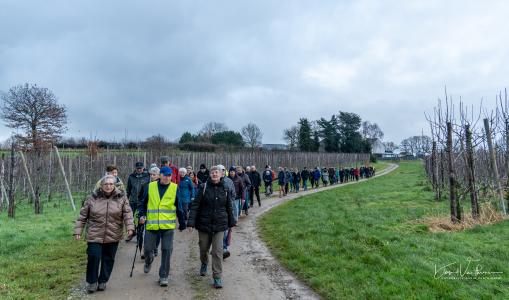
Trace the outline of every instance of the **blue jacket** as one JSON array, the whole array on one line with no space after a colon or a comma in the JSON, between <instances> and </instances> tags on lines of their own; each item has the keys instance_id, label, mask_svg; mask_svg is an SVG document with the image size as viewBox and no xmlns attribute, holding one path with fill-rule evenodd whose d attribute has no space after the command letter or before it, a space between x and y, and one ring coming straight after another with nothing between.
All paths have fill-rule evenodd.
<instances>
[{"instance_id":1,"label":"blue jacket","mask_svg":"<svg viewBox=\"0 0 509 300\"><path fill-rule=\"evenodd\" d=\"M193 183L189 177L185 176L183 179L181 178L177 191L177 196L181 202L182 204L187 203L187 204L191 203L191 200L195 198L195 188Z\"/></svg>"},{"instance_id":2,"label":"blue jacket","mask_svg":"<svg viewBox=\"0 0 509 300\"><path fill-rule=\"evenodd\" d=\"M317 169L315 169L313 173L313 176L315 181L319 180L321 176L321 172Z\"/></svg>"},{"instance_id":3,"label":"blue jacket","mask_svg":"<svg viewBox=\"0 0 509 300\"><path fill-rule=\"evenodd\" d=\"M278 176L278 182L281 186L282 185L286 183L285 178L286 180L285 172L283 171L279 171Z\"/></svg>"}]
</instances>

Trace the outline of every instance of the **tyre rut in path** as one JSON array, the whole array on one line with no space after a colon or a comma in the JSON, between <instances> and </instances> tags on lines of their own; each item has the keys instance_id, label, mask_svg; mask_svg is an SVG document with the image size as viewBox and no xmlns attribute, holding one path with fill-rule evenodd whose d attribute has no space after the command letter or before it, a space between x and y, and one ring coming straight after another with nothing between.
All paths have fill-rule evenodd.
<instances>
[{"instance_id":1,"label":"tyre rut in path","mask_svg":"<svg viewBox=\"0 0 509 300\"><path fill-rule=\"evenodd\" d=\"M261 241L256 228L258 218L272 208L290 200L310 194L357 183L350 182L345 184L310 190L296 194L290 194L282 198L275 196L266 199L262 194L262 206L251 208L248 216L240 217L238 226L233 229L232 244L229 248L232 255L223 262L223 274L224 288L218 290L212 289L211 266L209 260L209 271L206 277L199 276L198 272L199 268L198 239L197 232L175 232L169 286L165 288L159 287L157 283L160 254L156 259L149 274L143 274L143 262L138 255L132 279L129 275L135 250L135 242L126 243L122 242L118 250L112 275L105 291L83 296L88 299L204 299L320 299L318 295L287 270L273 257L265 244ZM397 164L390 164L385 169L378 173L375 177L384 175L396 169Z\"/></svg>"}]
</instances>

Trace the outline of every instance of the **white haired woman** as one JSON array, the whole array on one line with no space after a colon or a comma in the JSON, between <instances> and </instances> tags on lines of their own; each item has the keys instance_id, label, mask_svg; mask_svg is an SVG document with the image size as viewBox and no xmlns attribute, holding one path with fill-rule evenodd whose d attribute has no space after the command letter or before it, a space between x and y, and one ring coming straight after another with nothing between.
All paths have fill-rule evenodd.
<instances>
[{"instance_id":1,"label":"white haired woman","mask_svg":"<svg viewBox=\"0 0 509 300\"><path fill-rule=\"evenodd\" d=\"M180 178L177 191L177 197L179 201L179 205L181 205L181 209L184 213L184 218L187 222L188 218L190 205L192 201L195 197L195 186L191 180L188 175L188 170L185 168L179 168L179 178Z\"/></svg>"},{"instance_id":2,"label":"white haired woman","mask_svg":"<svg viewBox=\"0 0 509 300\"><path fill-rule=\"evenodd\" d=\"M91 293L104 290L111 274L118 245L123 236L123 227L127 227L128 236L134 235L134 227L132 211L128 200L123 191L115 187L116 177L111 175L106 175L100 181L100 188L93 193L84 203L79 216L75 224L74 236L77 241L81 238L82 231L85 226L87 227L87 239L88 245L87 252L88 258L86 274L87 287L87 291Z\"/></svg>"}]
</instances>

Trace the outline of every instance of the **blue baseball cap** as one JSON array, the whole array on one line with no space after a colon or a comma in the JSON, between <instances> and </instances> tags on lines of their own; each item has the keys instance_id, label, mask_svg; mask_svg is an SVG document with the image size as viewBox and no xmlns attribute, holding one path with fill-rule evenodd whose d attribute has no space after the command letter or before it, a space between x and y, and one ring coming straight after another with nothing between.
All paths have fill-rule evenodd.
<instances>
[{"instance_id":1,"label":"blue baseball cap","mask_svg":"<svg viewBox=\"0 0 509 300\"><path fill-rule=\"evenodd\" d=\"M171 168L167 166L163 166L160 170L160 174L165 175L163 176L168 176L172 175L173 172Z\"/></svg>"}]
</instances>

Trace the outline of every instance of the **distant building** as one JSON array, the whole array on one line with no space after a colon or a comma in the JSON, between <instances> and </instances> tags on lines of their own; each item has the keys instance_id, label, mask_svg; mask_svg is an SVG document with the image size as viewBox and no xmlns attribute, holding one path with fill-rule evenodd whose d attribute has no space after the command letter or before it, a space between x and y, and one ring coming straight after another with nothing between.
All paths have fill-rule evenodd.
<instances>
[{"instance_id":1,"label":"distant building","mask_svg":"<svg viewBox=\"0 0 509 300\"><path fill-rule=\"evenodd\" d=\"M263 144L262 147L262 149L267 150L288 150L288 146L284 144Z\"/></svg>"}]
</instances>

